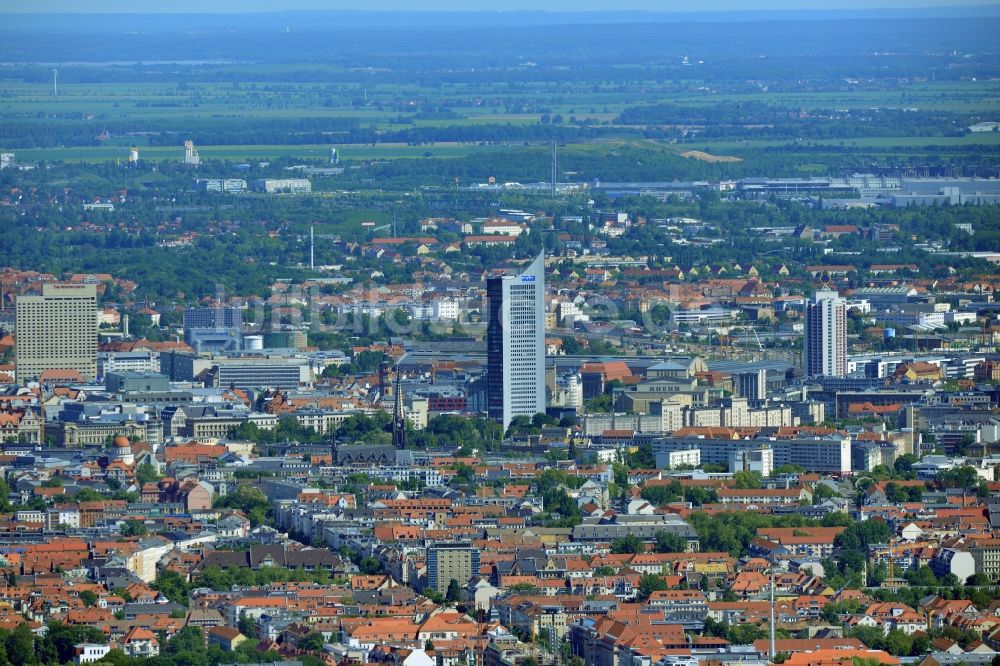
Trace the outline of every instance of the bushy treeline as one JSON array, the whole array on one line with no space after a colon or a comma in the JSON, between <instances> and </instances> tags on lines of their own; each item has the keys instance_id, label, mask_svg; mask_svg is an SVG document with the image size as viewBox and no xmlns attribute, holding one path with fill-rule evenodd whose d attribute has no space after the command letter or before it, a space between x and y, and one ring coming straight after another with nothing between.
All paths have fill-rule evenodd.
<instances>
[{"instance_id":1,"label":"bushy treeline","mask_svg":"<svg viewBox=\"0 0 1000 666\"><path fill-rule=\"evenodd\" d=\"M705 139L830 139L876 137L955 136L965 134L971 119L967 114L896 109L811 110L807 113L797 109L758 102L726 102L699 106L668 104L629 107L617 118L620 124L645 126L644 135L653 138L677 138L689 135L688 126L697 126L697 137Z\"/></svg>"},{"instance_id":2,"label":"bushy treeline","mask_svg":"<svg viewBox=\"0 0 1000 666\"><path fill-rule=\"evenodd\" d=\"M485 124L453 124L445 126L416 126L393 129L381 129L364 121L359 112L359 117L334 119L328 118L262 119L251 117L191 121L140 120L54 120L50 118L13 120L0 124L0 145L10 149L39 148L58 146L88 147L101 145L100 134L106 130L112 137L124 137L153 146L179 146L187 139L199 146L220 145L361 145L382 143L431 144L439 142L484 143L516 143L546 141L582 141L603 136L621 136L628 133L620 129L604 128L587 124L575 125L546 123L524 124L501 123Z\"/></svg>"}]
</instances>

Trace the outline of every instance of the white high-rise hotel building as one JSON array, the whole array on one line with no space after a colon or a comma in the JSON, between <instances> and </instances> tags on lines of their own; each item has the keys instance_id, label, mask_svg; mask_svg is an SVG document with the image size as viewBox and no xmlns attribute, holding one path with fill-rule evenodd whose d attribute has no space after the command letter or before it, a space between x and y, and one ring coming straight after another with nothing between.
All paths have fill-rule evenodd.
<instances>
[{"instance_id":1,"label":"white high-rise hotel building","mask_svg":"<svg viewBox=\"0 0 1000 666\"><path fill-rule=\"evenodd\" d=\"M822 290L815 293L812 301L807 303L804 333L804 372L806 376L829 376L844 377L847 373L846 334L846 302L834 290Z\"/></svg>"},{"instance_id":2,"label":"white high-rise hotel building","mask_svg":"<svg viewBox=\"0 0 1000 666\"><path fill-rule=\"evenodd\" d=\"M37 379L45 370L76 370L87 380L96 380L98 351L97 296L96 286L91 284L44 284L41 295L19 296L16 301L16 376L19 383Z\"/></svg>"},{"instance_id":3,"label":"white high-rise hotel building","mask_svg":"<svg viewBox=\"0 0 1000 666\"><path fill-rule=\"evenodd\" d=\"M507 427L515 416L531 416L545 411L546 403L545 385L544 316L544 253L541 253L521 275L490 277L487 282L488 311L487 346L488 355L486 396L488 416Z\"/></svg>"}]
</instances>

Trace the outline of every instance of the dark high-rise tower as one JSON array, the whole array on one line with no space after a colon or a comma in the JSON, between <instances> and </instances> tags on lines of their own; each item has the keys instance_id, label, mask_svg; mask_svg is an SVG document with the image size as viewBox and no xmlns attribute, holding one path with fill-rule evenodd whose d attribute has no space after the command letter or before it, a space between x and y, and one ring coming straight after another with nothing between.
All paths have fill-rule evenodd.
<instances>
[{"instance_id":1,"label":"dark high-rise tower","mask_svg":"<svg viewBox=\"0 0 1000 666\"><path fill-rule=\"evenodd\" d=\"M487 350L486 399L488 418L502 422L504 409L503 392L503 329L502 321L503 301L502 279L490 277L487 282L488 325L486 334Z\"/></svg>"}]
</instances>

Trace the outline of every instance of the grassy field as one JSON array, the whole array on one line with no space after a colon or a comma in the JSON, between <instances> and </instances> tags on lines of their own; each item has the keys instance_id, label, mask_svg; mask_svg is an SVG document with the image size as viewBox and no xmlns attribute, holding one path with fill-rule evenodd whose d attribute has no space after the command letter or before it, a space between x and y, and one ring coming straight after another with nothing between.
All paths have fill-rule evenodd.
<instances>
[{"instance_id":1,"label":"grassy field","mask_svg":"<svg viewBox=\"0 0 1000 666\"><path fill-rule=\"evenodd\" d=\"M182 83L62 84L58 98L51 95L51 85L0 80L0 113L9 118L47 116L66 120L93 119L95 123L129 120L189 120L231 118L285 119L302 117L323 118L352 118L384 128L398 126L399 119L418 126L536 122L543 112L604 123L612 122L623 108L639 104L670 103L692 107L727 102L735 103L760 102L790 109L909 108L977 114L1000 113L1000 81L924 82L900 84L890 89L805 92L717 92L697 81L631 81L624 89L608 84L589 85L543 82L513 86L500 81L488 88L446 83L429 89L416 85L342 85L327 83ZM421 112L439 107L447 109L458 118L437 118Z\"/></svg>"}]
</instances>

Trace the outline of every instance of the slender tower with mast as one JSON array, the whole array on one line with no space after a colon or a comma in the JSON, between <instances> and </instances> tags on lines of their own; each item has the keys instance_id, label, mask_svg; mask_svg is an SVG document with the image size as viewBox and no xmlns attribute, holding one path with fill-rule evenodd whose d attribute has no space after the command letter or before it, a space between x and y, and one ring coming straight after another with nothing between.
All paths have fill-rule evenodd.
<instances>
[{"instance_id":1,"label":"slender tower with mast","mask_svg":"<svg viewBox=\"0 0 1000 666\"><path fill-rule=\"evenodd\" d=\"M403 407L401 383L401 373L397 363L394 384L394 396L392 424L392 440L394 448L398 450L405 450L406 438L406 422Z\"/></svg>"}]
</instances>

